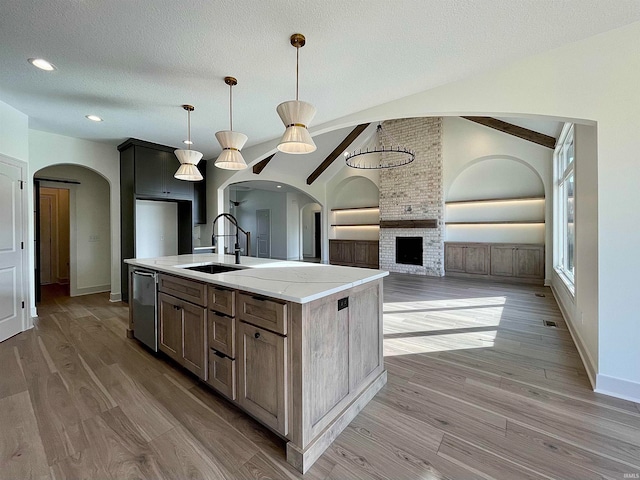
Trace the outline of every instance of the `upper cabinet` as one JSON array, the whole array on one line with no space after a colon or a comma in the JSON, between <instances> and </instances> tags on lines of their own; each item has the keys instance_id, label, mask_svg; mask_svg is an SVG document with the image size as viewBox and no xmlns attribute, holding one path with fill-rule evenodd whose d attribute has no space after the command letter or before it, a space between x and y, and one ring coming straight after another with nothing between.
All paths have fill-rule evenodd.
<instances>
[{"instance_id":1,"label":"upper cabinet","mask_svg":"<svg viewBox=\"0 0 640 480\"><path fill-rule=\"evenodd\" d=\"M180 165L178 160L172 152L136 145L129 148L134 148L135 193L139 195L175 199L193 200L193 183L176 179L174 175Z\"/></svg>"}]
</instances>

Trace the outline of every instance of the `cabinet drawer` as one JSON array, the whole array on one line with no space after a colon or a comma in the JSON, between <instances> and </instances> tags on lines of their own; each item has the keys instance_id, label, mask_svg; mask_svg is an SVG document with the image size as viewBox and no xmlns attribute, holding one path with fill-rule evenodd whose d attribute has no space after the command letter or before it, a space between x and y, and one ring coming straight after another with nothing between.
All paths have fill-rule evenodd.
<instances>
[{"instance_id":1,"label":"cabinet drawer","mask_svg":"<svg viewBox=\"0 0 640 480\"><path fill-rule=\"evenodd\" d=\"M216 354L215 350L209 349L209 370L207 383L217 390L233 400L236 400L236 361L220 354Z\"/></svg>"},{"instance_id":2,"label":"cabinet drawer","mask_svg":"<svg viewBox=\"0 0 640 480\"><path fill-rule=\"evenodd\" d=\"M235 358L235 319L210 310L208 317L208 347L218 351L232 358Z\"/></svg>"},{"instance_id":3,"label":"cabinet drawer","mask_svg":"<svg viewBox=\"0 0 640 480\"><path fill-rule=\"evenodd\" d=\"M166 293L195 304L202 306L206 306L206 285L204 284L177 277L160 273L158 287L159 291Z\"/></svg>"},{"instance_id":4,"label":"cabinet drawer","mask_svg":"<svg viewBox=\"0 0 640 480\"><path fill-rule=\"evenodd\" d=\"M248 294L238 293L238 315L239 319L249 323L283 335L287 335L287 305L264 297L247 295Z\"/></svg>"},{"instance_id":5,"label":"cabinet drawer","mask_svg":"<svg viewBox=\"0 0 640 480\"><path fill-rule=\"evenodd\" d=\"M222 313L232 317L235 316L235 291L222 288L210 285L208 287L208 307L212 310Z\"/></svg>"}]
</instances>

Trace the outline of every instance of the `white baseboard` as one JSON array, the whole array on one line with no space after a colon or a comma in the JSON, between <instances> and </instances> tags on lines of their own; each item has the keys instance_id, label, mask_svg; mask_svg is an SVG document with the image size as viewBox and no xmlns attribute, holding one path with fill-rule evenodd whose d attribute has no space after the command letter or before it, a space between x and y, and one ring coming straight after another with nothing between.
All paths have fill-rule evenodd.
<instances>
[{"instance_id":1,"label":"white baseboard","mask_svg":"<svg viewBox=\"0 0 640 480\"><path fill-rule=\"evenodd\" d=\"M38 318L37 309L35 306L32 306L30 310L31 310L31 318Z\"/></svg>"},{"instance_id":2,"label":"white baseboard","mask_svg":"<svg viewBox=\"0 0 640 480\"><path fill-rule=\"evenodd\" d=\"M97 286L75 289L70 293L71 297L81 296L93 294L97 293L110 292L111 288L111 285L105 285L101 286Z\"/></svg>"},{"instance_id":3,"label":"white baseboard","mask_svg":"<svg viewBox=\"0 0 640 480\"><path fill-rule=\"evenodd\" d=\"M559 295L554 284L551 284L551 290L558 305L579 354L586 371L592 387L595 391L596 387L596 377L597 373L596 365L587 348L578 330L573 327L572 319L568 313L568 310L562 299L563 297Z\"/></svg>"},{"instance_id":4,"label":"white baseboard","mask_svg":"<svg viewBox=\"0 0 640 480\"><path fill-rule=\"evenodd\" d=\"M122 294L120 293L110 293L110 297L109 301L112 302L118 302L122 301Z\"/></svg>"},{"instance_id":5,"label":"white baseboard","mask_svg":"<svg viewBox=\"0 0 640 480\"><path fill-rule=\"evenodd\" d=\"M636 403L640 403L640 383L634 382L627 380L600 374L598 374L595 392L631 401Z\"/></svg>"}]
</instances>

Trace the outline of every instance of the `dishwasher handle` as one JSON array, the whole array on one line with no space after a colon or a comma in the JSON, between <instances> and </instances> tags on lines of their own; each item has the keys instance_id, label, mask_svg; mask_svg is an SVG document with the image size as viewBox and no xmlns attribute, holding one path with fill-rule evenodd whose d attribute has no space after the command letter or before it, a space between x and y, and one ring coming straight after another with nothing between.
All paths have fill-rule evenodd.
<instances>
[{"instance_id":1,"label":"dishwasher handle","mask_svg":"<svg viewBox=\"0 0 640 480\"><path fill-rule=\"evenodd\" d=\"M156 277L156 273L149 272L143 271L135 270L134 269L133 274L143 276L155 278Z\"/></svg>"}]
</instances>

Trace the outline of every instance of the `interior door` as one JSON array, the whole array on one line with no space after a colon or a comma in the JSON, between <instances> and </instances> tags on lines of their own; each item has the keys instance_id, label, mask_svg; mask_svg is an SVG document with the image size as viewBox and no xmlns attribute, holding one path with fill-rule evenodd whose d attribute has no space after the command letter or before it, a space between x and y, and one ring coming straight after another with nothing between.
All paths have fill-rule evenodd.
<instances>
[{"instance_id":1,"label":"interior door","mask_svg":"<svg viewBox=\"0 0 640 480\"><path fill-rule=\"evenodd\" d=\"M40 200L40 281L42 285L46 285L52 283L53 259L52 233L53 229L53 196L41 193Z\"/></svg>"},{"instance_id":2,"label":"interior door","mask_svg":"<svg viewBox=\"0 0 640 480\"><path fill-rule=\"evenodd\" d=\"M21 177L21 168L17 166L0 162L0 215L0 268L0 342L22 331L22 326L24 311L21 304L23 300L23 218L23 203L20 185Z\"/></svg>"},{"instance_id":3,"label":"interior door","mask_svg":"<svg viewBox=\"0 0 640 480\"><path fill-rule=\"evenodd\" d=\"M314 255L317 259L321 257L321 212L314 212L314 250Z\"/></svg>"},{"instance_id":4,"label":"interior door","mask_svg":"<svg viewBox=\"0 0 640 480\"><path fill-rule=\"evenodd\" d=\"M264 209L262 210L257 210L256 213L257 237L257 257L269 258L271 253L270 242L271 238L270 229L270 209Z\"/></svg>"}]
</instances>

